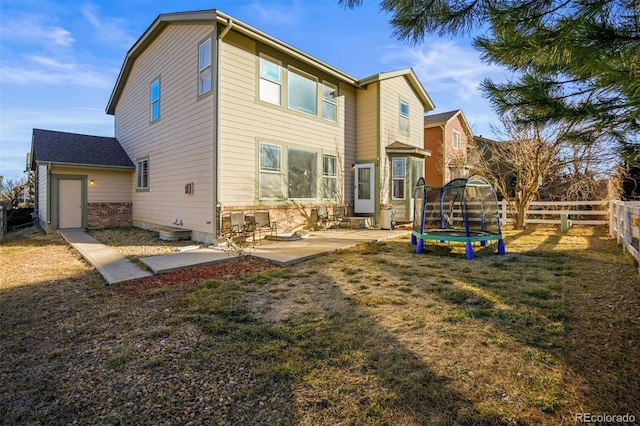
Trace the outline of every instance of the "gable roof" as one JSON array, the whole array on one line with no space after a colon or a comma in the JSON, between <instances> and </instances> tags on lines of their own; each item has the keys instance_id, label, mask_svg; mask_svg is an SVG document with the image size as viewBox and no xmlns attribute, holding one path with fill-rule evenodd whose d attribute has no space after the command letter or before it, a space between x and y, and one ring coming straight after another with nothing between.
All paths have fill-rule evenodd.
<instances>
[{"instance_id":1,"label":"gable roof","mask_svg":"<svg viewBox=\"0 0 640 426\"><path fill-rule=\"evenodd\" d=\"M456 116L462 110L456 110L440 113L428 115L424 116L424 122L425 126L430 127L431 125L442 124L446 123L452 118Z\"/></svg>"},{"instance_id":2,"label":"gable roof","mask_svg":"<svg viewBox=\"0 0 640 426\"><path fill-rule=\"evenodd\" d=\"M410 83L424 104L426 112L432 110L436 107L411 68L377 74L359 81L355 78L300 50L228 15L215 9L196 11L161 14L156 19L136 42L127 53L106 108L107 114L115 115L115 109L131 70L136 59L155 39L168 25L175 23L201 23L213 25L219 23L225 26L218 37L222 38L230 30L236 31L250 38L265 44L318 69L342 81L355 87L361 87L372 82L403 75L407 77Z\"/></svg>"},{"instance_id":3,"label":"gable roof","mask_svg":"<svg viewBox=\"0 0 640 426\"><path fill-rule=\"evenodd\" d=\"M234 30L250 38L263 43L284 53L325 72L351 85L356 85L357 80L353 77L300 50L293 47L275 38L216 9L196 11L160 14L156 19L130 49L126 56L106 109L107 114L114 115L116 106L130 72L136 59L155 39L167 26L173 23L201 23L213 25L217 23L224 24L225 28L218 37L222 38L227 31Z\"/></svg>"},{"instance_id":4,"label":"gable roof","mask_svg":"<svg viewBox=\"0 0 640 426\"><path fill-rule=\"evenodd\" d=\"M404 69L376 74L358 81L358 86L362 87L374 82L397 77L402 76L406 77L410 84L424 104L426 112L432 110L436 107L433 102L420 82L412 68L406 68Z\"/></svg>"},{"instance_id":5,"label":"gable roof","mask_svg":"<svg viewBox=\"0 0 640 426\"><path fill-rule=\"evenodd\" d=\"M42 162L47 163L54 163L58 165L81 166L122 169L135 169L134 165L117 140L111 137L105 137L46 130L40 129L33 129L31 153L31 170L35 168L36 163Z\"/></svg>"},{"instance_id":6,"label":"gable roof","mask_svg":"<svg viewBox=\"0 0 640 426\"><path fill-rule=\"evenodd\" d=\"M459 110L455 110L436 114L428 115L424 116L424 127L429 128L447 124L457 116L463 126L471 139L472 133L469 125L461 109L457 109Z\"/></svg>"}]
</instances>

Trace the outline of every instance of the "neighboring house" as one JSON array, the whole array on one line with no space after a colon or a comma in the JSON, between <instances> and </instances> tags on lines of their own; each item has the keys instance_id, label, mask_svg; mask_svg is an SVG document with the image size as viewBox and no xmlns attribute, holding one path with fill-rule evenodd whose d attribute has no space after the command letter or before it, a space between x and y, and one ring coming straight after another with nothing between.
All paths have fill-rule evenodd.
<instances>
[{"instance_id":1,"label":"neighboring house","mask_svg":"<svg viewBox=\"0 0 640 426\"><path fill-rule=\"evenodd\" d=\"M467 147L474 138L462 110L456 110L437 114L424 116L424 149L431 151L431 156L425 160L425 179L428 184L434 186L442 186L454 178L467 177L468 168L467 157Z\"/></svg>"},{"instance_id":2,"label":"neighboring house","mask_svg":"<svg viewBox=\"0 0 640 426\"><path fill-rule=\"evenodd\" d=\"M281 231L289 231L307 222L313 209L320 205L350 205L354 214L371 216L379 220L382 205L395 206L398 220L410 220L411 184L420 176L429 153L423 146L423 116L435 106L411 69L382 73L359 80L217 10L160 15L129 50L107 107L107 113L115 116L115 138L133 164L134 173L128 173L128 187L122 188L122 201L131 203L132 225L149 229L176 224L192 231L192 240L216 243L223 212L269 210ZM92 191L86 191L90 170L76 170L88 198Z\"/></svg>"}]
</instances>

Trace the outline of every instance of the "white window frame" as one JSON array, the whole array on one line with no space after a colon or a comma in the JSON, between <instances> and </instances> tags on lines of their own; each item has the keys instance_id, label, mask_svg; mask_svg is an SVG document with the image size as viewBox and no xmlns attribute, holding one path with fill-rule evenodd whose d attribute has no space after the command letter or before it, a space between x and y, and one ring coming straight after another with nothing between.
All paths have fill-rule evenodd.
<instances>
[{"instance_id":1,"label":"white window frame","mask_svg":"<svg viewBox=\"0 0 640 426\"><path fill-rule=\"evenodd\" d=\"M150 121L154 122L159 120L161 116L160 104L161 98L161 82L159 77L152 81L150 88ZM154 96L154 86L157 85L157 96ZM156 112L156 105L157 107L157 115Z\"/></svg>"},{"instance_id":2,"label":"white window frame","mask_svg":"<svg viewBox=\"0 0 640 426\"><path fill-rule=\"evenodd\" d=\"M259 61L258 80L259 78L258 90L259 92L258 97L260 101L279 106L282 104L282 75L283 73L281 63L268 57L260 56ZM263 72L263 64L268 64L277 66L279 71L277 76L272 77ZM273 91L273 93L277 92L278 96L277 102L267 96L267 88L277 89Z\"/></svg>"},{"instance_id":3,"label":"white window frame","mask_svg":"<svg viewBox=\"0 0 640 426\"><path fill-rule=\"evenodd\" d=\"M338 110L337 105L337 87L327 82L323 82L320 86L322 91L322 118L325 120L335 122L337 121L337 114ZM326 112L329 110L333 111L333 117L327 117Z\"/></svg>"},{"instance_id":4,"label":"white window frame","mask_svg":"<svg viewBox=\"0 0 640 426\"><path fill-rule=\"evenodd\" d=\"M456 130L452 130L452 148L455 150L459 150L461 147L461 133Z\"/></svg>"},{"instance_id":5,"label":"white window frame","mask_svg":"<svg viewBox=\"0 0 640 426\"><path fill-rule=\"evenodd\" d=\"M403 99L400 99L399 108L399 130L405 133L409 133L410 127L410 106L409 102ZM403 106L406 106L406 112L402 110L404 110Z\"/></svg>"},{"instance_id":6,"label":"white window frame","mask_svg":"<svg viewBox=\"0 0 640 426\"><path fill-rule=\"evenodd\" d=\"M290 67L287 71L287 105L288 109L294 111L316 117L318 116L318 82L316 78L308 74L297 70ZM292 90L292 76L306 80L314 84L314 89L312 92L314 97L313 102L309 104L314 106L312 112L306 110L292 105L292 95L296 94Z\"/></svg>"},{"instance_id":7,"label":"white window frame","mask_svg":"<svg viewBox=\"0 0 640 426\"><path fill-rule=\"evenodd\" d=\"M323 197L327 199L336 199L338 195L338 181L338 163L336 155L328 154L322 154L322 185ZM326 162L324 161L327 160L333 162L333 170L325 166ZM327 188L332 188L328 191Z\"/></svg>"},{"instance_id":8,"label":"white window frame","mask_svg":"<svg viewBox=\"0 0 640 426\"><path fill-rule=\"evenodd\" d=\"M407 164L407 157L392 157L391 161L392 173L392 200L406 200L406 186ZM402 194L396 194L396 182L401 183ZM402 163L402 166L400 170L397 170L396 165Z\"/></svg>"},{"instance_id":9,"label":"white window frame","mask_svg":"<svg viewBox=\"0 0 640 426\"><path fill-rule=\"evenodd\" d=\"M213 86L212 85L212 39L209 38L200 44L198 50L198 95L202 95L211 91ZM208 81L208 87L205 87L204 82ZM208 57L208 62L203 62ZM208 79L206 76L208 72Z\"/></svg>"},{"instance_id":10,"label":"white window frame","mask_svg":"<svg viewBox=\"0 0 640 426\"><path fill-rule=\"evenodd\" d=\"M258 155L259 167L258 196L260 200L278 200L282 199L282 157L283 150L281 145L267 142L259 142L259 150ZM271 195L263 195L262 190L262 180L268 175L278 175L279 184L278 191L278 195L275 196ZM262 153L263 147L275 148L279 154L278 155L278 163L276 168L266 168L262 160Z\"/></svg>"},{"instance_id":11,"label":"white window frame","mask_svg":"<svg viewBox=\"0 0 640 426\"><path fill-rule=\"evenodd\" d=\"M143 157L136 160L136 191L140 192L149 190L149 157Z\"/></svg>"}]
</instances>

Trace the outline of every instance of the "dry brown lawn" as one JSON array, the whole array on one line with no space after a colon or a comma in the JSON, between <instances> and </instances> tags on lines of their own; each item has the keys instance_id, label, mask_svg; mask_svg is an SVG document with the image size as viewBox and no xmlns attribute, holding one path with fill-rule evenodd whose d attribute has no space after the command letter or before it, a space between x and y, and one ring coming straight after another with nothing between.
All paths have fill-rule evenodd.
<instances>
[{"instance_id":1,"label":"dry brown lawn","mask_svg":"<svg viewBox=\"0 0 640 426\"><path fill-rule=\"evenodd\" d=\"M549 226L506 232L508 255L496 256L493 248L478 250L476 259L466 262L462 245L426 245L426 254L416 255L407 238L362 245L284 269L248 257L214 268L188 270L109 288L95 271L58 237L26 230L11 235L0 249L0 423L12 424L404 424L575 424L575 413L640 415L640 281L636 264L607 236L605 228L574 228L564 235ZM106 230L93 234L131 258L174 251L176 244L163 242L144 230Z\"/></svg>"}]
</instances>

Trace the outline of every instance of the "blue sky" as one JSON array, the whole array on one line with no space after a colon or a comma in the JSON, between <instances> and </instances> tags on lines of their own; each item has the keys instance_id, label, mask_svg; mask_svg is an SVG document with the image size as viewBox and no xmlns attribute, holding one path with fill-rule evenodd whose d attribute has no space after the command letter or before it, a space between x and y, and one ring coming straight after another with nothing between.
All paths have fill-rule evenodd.
<instances>
[{"instance_id":1,"label":"blue sky","mask_svg":"<svg viewBox=\"0 0 640 426\"><path fill-rule=\"evenodd\" d=\"M474 134L492 137L491 126L497 122L489 103L478 89L479 84L486 76L503 81L505 72L482 63L468 38L432 37L416 47L393 38L388 14L381 12L377 1L365 1L364 6L345 10L332 0L264 0L242 1L148 0L35 0L0 0L0 174L6 178L20 178L24 176L26 154L30 149L32 129L38 128L113 137L113 118L104 111L126 53L159 14L193 10L218 9L283 41L359 79L381 72L412 67L436 105L433 114L462 108Z\"/></svg>"}]
</instances>

